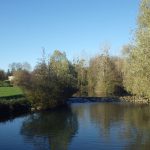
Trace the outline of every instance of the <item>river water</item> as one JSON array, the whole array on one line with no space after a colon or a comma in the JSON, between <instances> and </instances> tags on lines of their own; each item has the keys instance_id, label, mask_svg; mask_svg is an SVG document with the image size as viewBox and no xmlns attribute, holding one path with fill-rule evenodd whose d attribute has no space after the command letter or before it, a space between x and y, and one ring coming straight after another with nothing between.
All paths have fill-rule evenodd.
<instances>
[{"instance_id":1,"label":"river water","mask_svg":"<svg viewBox=\"0 0 150 150\"><path fill-rule=\"evenodd\" d=\"M57 109L45 112L30 114L14 118L8 120L3 118L3 121L0 117L0 150L120 150L124 149L131 150L150 150L150 106L144 105L139 105L116 103L78 103L74 103L62 108Z\"/></svg>"}]
</instances>

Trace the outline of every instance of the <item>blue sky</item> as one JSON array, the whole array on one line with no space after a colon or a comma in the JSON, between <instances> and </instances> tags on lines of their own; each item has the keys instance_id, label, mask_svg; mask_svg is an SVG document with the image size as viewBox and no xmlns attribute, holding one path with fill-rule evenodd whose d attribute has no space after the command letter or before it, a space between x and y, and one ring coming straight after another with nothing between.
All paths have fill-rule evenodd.
<instances>
[{"instance_id":1,"label":"blue sky","mask_svg":"<svg viewBox=\"0 0 150 150\"><path fill-rule=\"evenodd\" d=\"M66 52L68 57L70 60L77 57L82 55L88 57L101 52L100 49L105 43L109 43L111 47L111 54L118 55L123 44L127 44L131 40L133 35L132 32L136 27L136 24L139 6L139 0L0 0L0 68L7 70L9 64L13 62L21 62L28 61L33 67L41 56L42 47L44 47L47 54L51 54L56 49L58 49Z\"/></svg>"}]
</instances>

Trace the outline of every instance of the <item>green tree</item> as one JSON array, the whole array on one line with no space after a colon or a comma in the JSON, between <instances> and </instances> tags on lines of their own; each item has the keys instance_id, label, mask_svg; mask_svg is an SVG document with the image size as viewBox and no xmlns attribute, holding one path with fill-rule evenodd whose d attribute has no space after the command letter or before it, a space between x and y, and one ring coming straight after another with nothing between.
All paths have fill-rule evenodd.
<instances>
[{"instance_id":1,"label":"green tree","mask_svg":"<svg viewBox=\"0 0 150 150\"><path fill-rule=\"evenodd\" d=\"M100 65L99 63L99 70L100 70L97 74L97 82L95 88L95 92L97 96L109 96L114 94L115 90L115 85L116 79L115 74L116 76L115 71L115 66L111 60L108 55L102 55L101 57L100 55L99 61Z\"/></svg>"},{"instance_id":2,"label":"green tree","mask_svg":"<svg viewBox=\"0 0 150 150\"><path fill-rule=\"evenodd\" d=\"M16 62L12 62L14 63L9 64L9 70L12 74L13 73L16 71L24 70L31 71L31 67L29 63L26 62L22 63Z\"/></svg>"},{"instance_id":3,"label":"green tree","mask_svg":"<svg viewBox=\"0 0 150 150\"><path fill-rule=\"evenodd\" d=\"M25 87L29 86L31 78L31 76L30 72L29 72L25 70L20 70L22 71L15 71L14 73L14 77L15 77L13 81L13 84L19 86L24 87L27 86Z\"/></svg>"},{"instance_id":4,"label":"green tree","mask_svg":"<svg viewBox=\"0 0 150 150\"><path fill-rule=\"evenodd\" d=\"M141 2L139 15L138 18L138 26L136 32L135 42L131 50L127 59L126 67L125 72L125 86L129 92L130 91L133 95L134 94L141 96L150 97L150 73L150 49L150 44L149 46L150 40L150 0L142 0Z\"/></svg>"},{"instance_id":5,"label":"green tree","mask_svg":"<svg viewBox=\"0 0 150 150\"><path fill-rule=\"evenodd\" d=\"M56 49L50 59L49 68L52 72L56 79L56 85L58 85L57 89L59 92L59 99L62 99L62 101L64 96L64 99L71 96L76 90L76 76L75 69L71 62L69 61L68 60L65 53L63 53L57 50Z\"/></svg>"},{"instance_id":6,"label":"green tree","mask_svg":"<svg viewBox=\"0 0 150 150\"><path fill-rule=\"evenodd\" d=\"M95 91L95 87L97 83L97 74L100 70L99 69L99 59L100 61L99 56L94 56L96 57L91 58L89 63L88 74L88 95L91 96L95 96L96 95Z\"/></svg>"},{"instance_id":7,"label":"green tree","mask_svg":"<svg viewBox=\"0 0 150 150\"><path fill-rule=\"evenodd\" d=\"M81 96L87 96L88 94L87 86L88 86L87 74L88 68L85 63L85 60L83 59L78 59L74 64L77 75L77 83L78 93L77 91L76 95Z\"/></svg>"},{"instance_id":8,"label":"green tree","mask_svg":"<svg viewBox=\"0 0 150 150\"><path fill-rule=\"evenodd\" d=\"M6 75L4 71L5 70L0 70L0 81L2 81L6 79Z\"/></svg>"},{"instance_id":9,"label":"green tree","mask_svg":"<svg viewBox=\"0 0 150 150\"><path fill-rule=\"evenodd\" d=\"M46 57L44 55L43 58L38 63L33 71L29 74L28 74L26 70L23 70L15 71L16 74L15 77L16 84L22 87L26 95L31 102L34 107L40 109L46 109L57 106L57 105L64 104L66 99L70 97L76 90L76 85L75 70L73 66L68 60L65 54L57 50L55 50L49 61L46 61Z\"/></svg>"},{"instance_id":10,"label":"green tree","mask_svg":"<svg viewBox=\"0 0 150 150\"><path fill-rule=\"evenodd\" d=\"M122 88L123 88L122 83L122 73L120 67L120 59L112 57L110 57L107 48L102 55L98 55L90 60L90 62L88 74L88 86L89 96L105 96L120 95L122 91L119 90Z\"/></svg>"}]
</instances>

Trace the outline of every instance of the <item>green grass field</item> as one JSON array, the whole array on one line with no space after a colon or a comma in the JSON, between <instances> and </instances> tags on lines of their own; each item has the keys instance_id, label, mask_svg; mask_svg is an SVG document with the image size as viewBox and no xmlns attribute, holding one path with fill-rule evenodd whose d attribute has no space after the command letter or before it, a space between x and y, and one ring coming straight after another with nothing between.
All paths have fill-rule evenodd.
<instances>
[{"instance_id":1,"label":"green grass field","mask_svg":"<svg viewBox=\"0 0 150 150\"><path fill-rule=\"evenodd\" d=\"M0 97L7 97L11 96L22 95L23 94L22 90L18 87L0 87Z\"/></svg>"}]
</instances>

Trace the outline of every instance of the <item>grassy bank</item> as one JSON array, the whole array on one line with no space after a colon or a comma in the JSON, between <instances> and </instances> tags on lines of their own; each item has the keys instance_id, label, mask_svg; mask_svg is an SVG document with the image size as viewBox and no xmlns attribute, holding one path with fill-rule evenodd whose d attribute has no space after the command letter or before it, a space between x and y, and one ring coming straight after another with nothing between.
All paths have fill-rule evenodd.
<instances>
[{"instance_id":1,"label":"grassy bank","mask_svg":"<svg viewBox=\"0 0 150 150\"><path fill-rule=\"evenodd\" d=\"M8 114L9 113L24 112L29 111L31 107L30 103L24 96L22 90L18 87L0 87L0 113Z\"/></svg>"},{"instance_id":2,"label":"grassy bank","mask_svg":"<svg viewBox=\"0 0 150 150\"><path fill-rule=\"evenodd\" d=\"M19 95L23 95L23 94L22 90L18 87L0 87L0 98L5 97L10 97Z\"/></svg>"}]
</instances>

